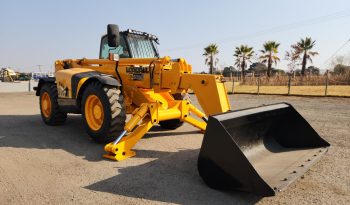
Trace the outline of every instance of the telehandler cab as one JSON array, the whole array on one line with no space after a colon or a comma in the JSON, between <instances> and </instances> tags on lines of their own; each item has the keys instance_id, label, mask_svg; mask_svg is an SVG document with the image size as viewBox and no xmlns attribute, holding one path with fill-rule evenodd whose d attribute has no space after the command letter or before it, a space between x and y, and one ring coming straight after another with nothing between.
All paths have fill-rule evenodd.
<instances>
[{"instance_id":1,"label":"telehandler cab","mask_svg":"<svg viewBox=\"0 0 350 205\"><path fill-rule=\"evenodd\" d=\"M81 113L87 133L98 143L106 143L104 157L119 161L134 156L133 146L157 123L164 128L175 129L187 122L205 133L198 160L199 174L207 185L216 189L232 189L250 192L263 196L271 196L283 189L300 176L325 153L330 145L320 137L301 115L290 104L282 103L241 110L232 111L225 88L223 77L219 75L193 74L191 65L181 58L160 57L157 50L158 38L148 33L131 30L120 32L117 25L109 24L106 33L101 39L99 59L78 59L56 60L55 65L55 77L40 79L36 92L40 99L41 117L47 125L59 125L64 123L68 113ZM189 100L187 94L189 89L193 90L201 106L201 110L195 107ZM132 114L131 118L126 122L126 114Z\"/></svg>"}]
</instances>

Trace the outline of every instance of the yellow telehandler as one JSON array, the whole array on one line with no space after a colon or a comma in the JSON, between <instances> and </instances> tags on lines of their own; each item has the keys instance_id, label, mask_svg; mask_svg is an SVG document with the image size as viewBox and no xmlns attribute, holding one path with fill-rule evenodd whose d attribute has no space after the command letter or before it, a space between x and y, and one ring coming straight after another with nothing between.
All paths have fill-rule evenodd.
<instances>
[{"instance_id":1,"label":"yellow telehandler","mask_svg":"<svg viewBox=\"0 0 350 205\"><path fill-rule=\"evenodd\" d=\"M62 125L67 117L67 113L81 113L87 133L98 143L106 143L104 157L119 161L136 155L133 146L156 124L168 129L175 129L187 122L205 133L198 160L198 170L206 185L216 189L231 189L250 192L263 196L271 196L283 189L301 175L326 152L329 146L291 105L284 103L263 106L249 109L232 111L221 75L193 74L191 65L181 58L160 57L157 50L158 38L150 34L133 30L119 31L118 25L111 24L107 25L107 34L101 38L99 59L78 59L56 60L55 65L55 77L40 79L35 95L40 96L40 105L42 120L49 125ZM193 90L202 109L200 109L191 104L187 95L189 89ZM132 114L131 118L126 122L126 114Z\"/></svg>"}]
</instances>

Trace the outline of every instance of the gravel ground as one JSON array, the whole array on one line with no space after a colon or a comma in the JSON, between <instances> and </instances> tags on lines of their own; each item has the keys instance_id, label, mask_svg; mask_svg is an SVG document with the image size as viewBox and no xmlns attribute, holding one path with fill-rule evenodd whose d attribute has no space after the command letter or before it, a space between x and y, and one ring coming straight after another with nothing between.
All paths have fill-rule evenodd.
<instances>
[{"instance_id":1,"label":"gravel ground","mask_svg":"<svg viewBox=\"0 0 350 205\"><path fill-rule=\"evenodd\" d=\"M7 82L0 82L0 93L19 92L28 92L29 90L33 91L33 87L37 86L38 82L33 80L29 81L25 81Z\"/></svg>"},{"instance_id":2,"label":"gravel ground","mask_svg":"<svg viewBox=\"0 0 350 205\"><path fill-rule=\"evenodd\" d=\"M300 179L286 190L273 197L262 198L245 193L233 192L223 192L212 190L203 183L197 172L196 162L203 135L189 125L185 125L175 131L165 131L158 127L154 127L136 146L137 156L121 162L110 161L102 158L103 146L93 143L84 132L81 117L77 115L71 115L64 126L50 127L43 124L39 115L38 100L33 93L0 93L0 204L159 204L164 203L187 204L350 204L350 142L349 138L350 128L350 98L321 98L241 95L229 95L234 109L244 108L283 101L291 103L304 116L323 138L330 142L332 146L327 154L305 174L304 178Z\"/></svg>"}]
</instances>

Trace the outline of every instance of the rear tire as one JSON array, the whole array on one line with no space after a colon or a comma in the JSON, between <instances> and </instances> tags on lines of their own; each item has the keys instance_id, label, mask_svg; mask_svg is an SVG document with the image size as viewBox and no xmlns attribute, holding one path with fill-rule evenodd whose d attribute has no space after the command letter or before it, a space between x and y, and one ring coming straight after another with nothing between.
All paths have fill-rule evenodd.
<instances>
[{"instance_id":1,"label":"rear tire","mask_svg":"<svg viewBox=\"0 0 350 205\"><path fill-rule=\"evenodd\" d=\"M165 129L172 130L176 129L184 124L184 122L178 119L172 119L174 120L170 120L160 121L159 124L160 126ZM188 94L187 93L183 94L179 93L177 93L173 95L173 96L175 100L188 100L190 99Z\"/></svg>"},{"instance_id":2,"label":"rear tire","mask_svg":"<svg viewBox=\"0 0 350 205\"><path fill-rule=\"evenodd\" d=\"M99 82L93 82L88 85L83 94L81 107L82 111L82 115L85 129L91 138L98 143L108 143L115 140L124 129L125 122L126 118L125 105L124 107L123 96L118 88L109 86L103 85Z\"/></svg>"},{"instance_id":3,"label":"rear tire","mask_svg":"<svg viewBox=\"0 0 350 205\"><path fill-rule=\"evenodd\" d=\"M67 113L63 112L62 113L59 109L58 101L57 103L58 96L56 84L50 83L45 83L40 90L40 98L39 102L40 106L41 116L45 124L54 126L63 124L66 120L67 116Z\"/></svg>"}]
</instances>

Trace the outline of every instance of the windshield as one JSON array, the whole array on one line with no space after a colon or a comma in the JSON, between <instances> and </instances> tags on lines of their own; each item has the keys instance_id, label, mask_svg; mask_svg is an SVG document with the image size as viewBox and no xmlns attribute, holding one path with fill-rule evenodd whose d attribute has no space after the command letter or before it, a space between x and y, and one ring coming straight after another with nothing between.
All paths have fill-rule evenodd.
<instances>
[{"instance_id":1,"label":"windshield","mask_svg":"<svg viewBox=\"0 0 350 205\"><path fill-rule=\"evenodd\" d=\"M132 57L135 58L151 58L158 57L158 54L155 48L154 42L149 38L145 36L141 35L133 34L127 34L127 36L126 38L129 45L130 51L132 53Z\"/></svg>"},{"instance_id":2,"label":"windshield","mask_svg":"<svg viewBox=\"0 0 350 205\"><path fill-rule=\"evenodd\" d=\"M120 35L120 39L119 46L117 47L109 47L108 44L107 35L103 36L101 40L100 54L100 58L103 59L108 59L109 53L111 53L118 54L120 58L153 58L158 57L158 52L156 49L155 41L150 38L146 36L137 34L129 33L122 33L121 31Z\"/></svg>"},{"instance_id":3,"label":"windshield","mask_svg":"<svg viewBox=\"0 0 350 205\"><path fill-rule=\"evenodd\" d=\"M108 44L107 35L103 36L101 41L100 56L101 59L108 59L109 53L119 54L119 57L122 58L130 58L130 55L125 42L124 36L121 35L120 38L119 46L115 48L116 47L109 47Z\"/></svg>"}]
</instances>

